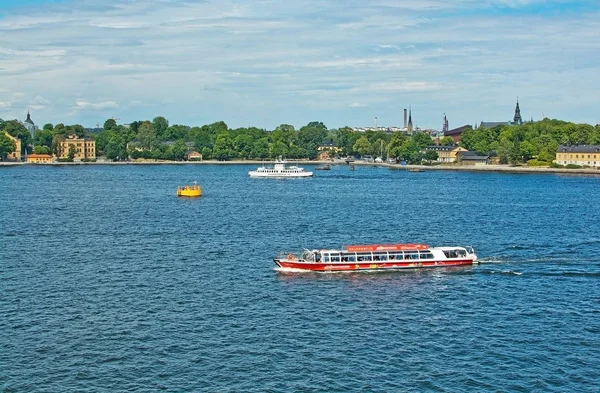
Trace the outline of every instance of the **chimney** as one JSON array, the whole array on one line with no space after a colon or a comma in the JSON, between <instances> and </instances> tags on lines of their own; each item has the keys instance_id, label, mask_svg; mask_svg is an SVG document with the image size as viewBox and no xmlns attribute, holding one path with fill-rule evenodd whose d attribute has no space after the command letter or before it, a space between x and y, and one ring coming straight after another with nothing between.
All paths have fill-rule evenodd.
<instances>
[{"instance_id":1,"label":"chimney","mask_svg":"<svg viewBox=\"0 0 600 393\"><path fill-rule=\"evenodd\" d=\"M404 112L404 126L402 127L407 128L407 110L405 107Z\"/></svg>"}]
</instances>

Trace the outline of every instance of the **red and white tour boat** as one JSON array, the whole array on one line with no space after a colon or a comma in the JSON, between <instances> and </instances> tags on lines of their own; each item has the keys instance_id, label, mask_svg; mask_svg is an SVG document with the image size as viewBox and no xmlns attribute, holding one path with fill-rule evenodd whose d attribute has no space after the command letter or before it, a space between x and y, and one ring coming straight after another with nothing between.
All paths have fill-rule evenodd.
<instances>
[{"instance_id":1,"label":"red and white tour boat","mask_svg":"<svg viewBox=\"0 0 600 393\"><path fill-rule=\"evenodd\" d=\"M472 247L431 247L421 244L383 244L379 245L357 245L347 246L340 250L327 249L315 250L305 250L302 254L297 256L292 253L283 253L273 260L282 270L321 271L319 272L336 271L387 270L402 269L429 268L471 265L477 261L477 257Z\"/></svg>"}]
</instances>

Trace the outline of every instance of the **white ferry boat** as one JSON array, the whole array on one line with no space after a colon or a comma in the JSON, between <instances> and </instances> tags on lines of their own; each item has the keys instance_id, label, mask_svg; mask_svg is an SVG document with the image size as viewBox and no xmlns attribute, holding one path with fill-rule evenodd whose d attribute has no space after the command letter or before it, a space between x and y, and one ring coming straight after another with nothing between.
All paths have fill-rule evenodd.
<instances>
[{"instance_id":1,"label":"white ferry boat","mask_svg":"<svg viewBox=\"0 0 600 393\"><path fill-rule=\"evenodd\" d=\"M284 253L273 259L275 263L281 270L299 271L316 271L320 272L335 271L386 270L403 269L429 268L471 265L477 261L477 257L472 247L431 247L421 244L378 244L374 245L352 245L339 250L332 249L306 250L297 256L292 253Z\"/></svg>"},{"instance_id":2,"label":"white ferry boat","mask_svg":"<svg viewBox=\"0 0 600 393\"><path fill-rule=\"evenodd\" d=\"M249 171L248 174L250 177L257 178L296 178L313 177L313 172L307 171L300 167L293 165L287 165L287 161L283 160L279 157L275 162L273 166L269 167L265 166L260 167L253 171Z\"/></svg>"}]
</instances>

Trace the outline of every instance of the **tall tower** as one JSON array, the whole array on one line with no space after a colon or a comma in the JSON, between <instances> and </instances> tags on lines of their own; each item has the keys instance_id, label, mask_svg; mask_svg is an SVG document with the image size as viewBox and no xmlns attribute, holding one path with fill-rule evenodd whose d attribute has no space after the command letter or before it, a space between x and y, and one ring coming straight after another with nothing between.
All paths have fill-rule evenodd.
<instances>
[{"instance_id":1,"label":"tall tower","mask_svg":"<svg viewBox=\"0 0 600 393\"><path fill-rule=\"evenodd\" d=\"M522 118L520 113L520 109L518 99L517 97L517 100L514 117L513 120L513 124L518 125L522 124Z\"/></svg>"},{"instance_id":2,"label":"tall tower","mask_svg":"<svg viewBox=\"0 0 600 393\"><path fill-rule=\"evenodd\" d=\"M413 128L412 117L411 111L411 107L409 105L409 112L408 123L407 128L409 133L412 133Z\"/></svg>"},{"instance_id":3,"label":"tall tower","mask_svg":"<svg viewBox=\"0 0 600 393\"><path fill-rule=\"evenodd\" d=\"M28 111L26 120L25 120L23 124L27 129L31 135L32 141L32 145L35 132L37 129L37 127L33 121L32 120L29 111Z\"/></svg>"},{"instance_id":4,"label":"tall tower","mask_svg":"<svg viewBox=\"0 0 600 393\"><path fill-rule=\"evenodd\" d=\"M443 123L443 128L442 130L444 134L449 130L448 121L445 113L444 112Z\"/></svg>"},{"instance_id":5,"label":"tall tower","mask_svg":"<svg viewBox=\"0 0 600 393\"><path fill-rule=\"evenodd\" d=\"M405 107L404 112L404 121L403 128L406 129L407 127L407 110Z\"/></svg>"}]
</instances>

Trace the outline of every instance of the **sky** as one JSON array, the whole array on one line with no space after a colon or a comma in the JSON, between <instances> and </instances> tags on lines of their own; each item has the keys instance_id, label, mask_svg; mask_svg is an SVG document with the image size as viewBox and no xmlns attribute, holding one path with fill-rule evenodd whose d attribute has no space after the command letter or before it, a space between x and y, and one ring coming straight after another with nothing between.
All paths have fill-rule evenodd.
<instances>
[{"instance_id":1,"label":"sky","mask_svg":"<svg viewBox=\"0 0 600 393\"><path fill-rule=\"evenodd\" d=\"M203 125L223 120L232 128L253 126L270 130L281 124L291 124L298 128L312 121L321 121L328 127L403 126L403 108L411 108L414 126L441 130L445 113L451 128L486 121L511 121L518 98L524 120L550 118L594 125L600 123L600 0L551 0L351 0L339 1L311 0L0 0L0 118L25 120L28 110L35 124L53 123L76 124L92 127L114 117L121 124L163 116L172 124Z\"/></svg>"}]
</instances>

